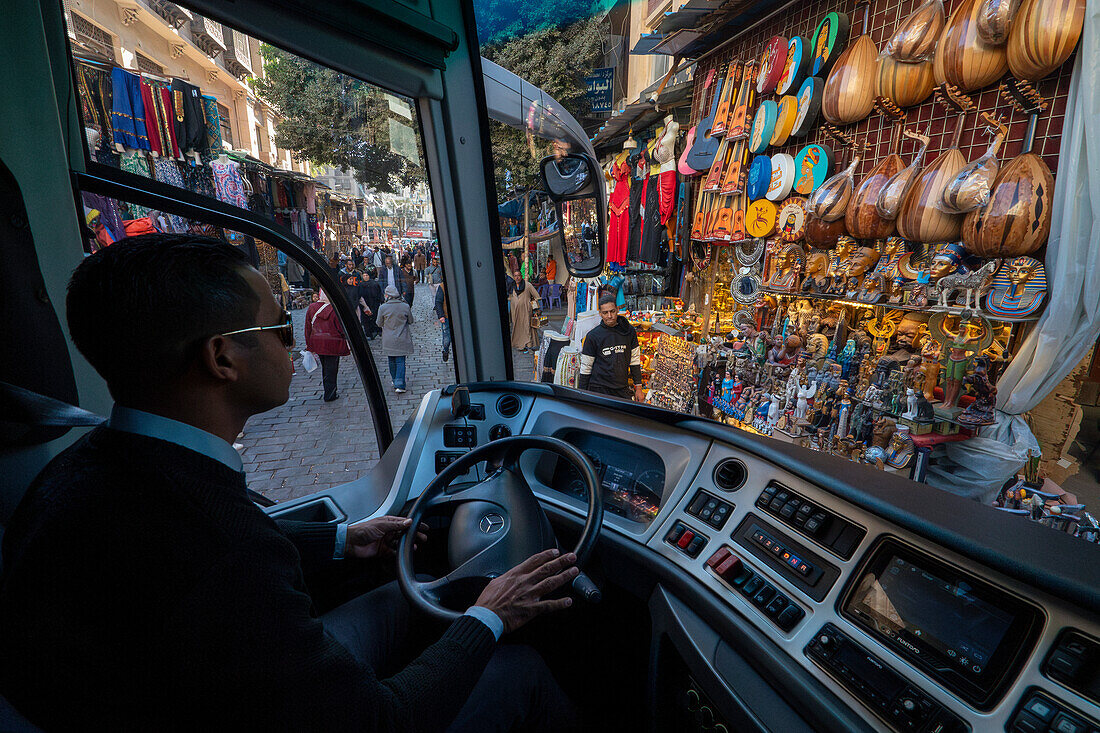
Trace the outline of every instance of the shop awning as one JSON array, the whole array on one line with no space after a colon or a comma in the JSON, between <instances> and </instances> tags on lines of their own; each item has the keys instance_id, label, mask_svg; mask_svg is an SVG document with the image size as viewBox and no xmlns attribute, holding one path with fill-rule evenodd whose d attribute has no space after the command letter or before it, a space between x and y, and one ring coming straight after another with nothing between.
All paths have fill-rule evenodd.
<instances>
[{"instance_id":1,"label":"shop awning","mask_svg":"<svg viewBox=\"0 0 1100 733\"><path fill-rule=\"evenodd\" d=\"M654 49L666 36L663 34L651 33L649 34L642 34L630 52L633 55L643 55L655 53Z\"/></svg>"},{"instance_id":2,"label":"shop awning","mask_svg":"<svg viewBox=\"0 0 1100 733\"><path fill-rule=\"evenodd\" d=\"M619 144L625 139L631 129L642 130L666 116L670 108L678 107L690 102L693 87L692 74L694 69L693 65L676 73L656 100L658 109L650 102L635 102L620 110L599 129L592 139L593 146L598 150ZM642 91L640 95L642 99L649 99L660 85L659 81Z\"/></svg>"}]
</instances>

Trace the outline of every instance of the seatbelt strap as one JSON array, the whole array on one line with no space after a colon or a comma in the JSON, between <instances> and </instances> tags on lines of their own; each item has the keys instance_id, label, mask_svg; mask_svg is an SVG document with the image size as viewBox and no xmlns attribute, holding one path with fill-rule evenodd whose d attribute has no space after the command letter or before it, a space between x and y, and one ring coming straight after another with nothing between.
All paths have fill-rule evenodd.
<instances>
[{"instance_id":1,"label":"seatbelt strap","mask_svg":"<svg viewBox=\"0 0 1100 733\"><path fill-rule=\"evenodd\" d=\"M0 380L0 414L4 415L3 421L19 424L37 426L66 427L96 426L106 422L106 418L79 407Z\"/></svg>"}]
</instances>

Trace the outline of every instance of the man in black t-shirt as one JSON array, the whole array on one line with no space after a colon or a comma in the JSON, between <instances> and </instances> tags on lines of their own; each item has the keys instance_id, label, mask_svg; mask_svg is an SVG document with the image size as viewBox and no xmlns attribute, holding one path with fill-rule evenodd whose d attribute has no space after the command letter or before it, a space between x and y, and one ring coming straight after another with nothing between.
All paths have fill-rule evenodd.
<instances>
[{"instance_id":1,"label":"man in black t-shirt","mask_svg":"<svg viewBox=\"0 0 1100 733\"><path fill-rule=\"evenodd\" d=\"M640 349L636 331L625 318L619 315L615 295L606 291L599 296L598 308L602 321L585 336L581 354L581 362L578 385L581 389L643 402ZM629 386L628 377L634 381L633 392Z\"/></svg>"}]
</instances>

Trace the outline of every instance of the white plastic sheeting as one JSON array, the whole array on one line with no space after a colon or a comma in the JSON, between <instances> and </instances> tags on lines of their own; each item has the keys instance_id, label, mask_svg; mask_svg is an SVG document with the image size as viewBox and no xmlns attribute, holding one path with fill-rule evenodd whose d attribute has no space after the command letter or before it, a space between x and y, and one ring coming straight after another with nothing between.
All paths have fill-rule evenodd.
<instances>
[{"instance_id":1,"label":"white plastic sheeting","mask_svg":"<svg viewBox=\"0 0 1100 733\"><path fill-rule=\"evenodd\" d=\"M945 445L926 475L926 483L989 504L1001 486L1026 462L1029 450L1038 451L1040 446L1021 415L1036 406L1082 360L1100 333L1100 211L1100 3L1088 3L1082 37L1070 86L1052 204L1052 224L1045 265L1050 287L1047 308L998 382L997 424L981 428L973 439Z\"/></svg>"}]
</instances>

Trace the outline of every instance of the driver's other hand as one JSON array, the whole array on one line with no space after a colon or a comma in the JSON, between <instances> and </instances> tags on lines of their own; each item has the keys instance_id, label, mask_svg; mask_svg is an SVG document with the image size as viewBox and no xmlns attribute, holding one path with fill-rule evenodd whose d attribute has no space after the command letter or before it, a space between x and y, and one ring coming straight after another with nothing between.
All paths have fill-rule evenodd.
<instances>
[{"instance_id":1,"label":"driver's other hand","mask_svg":"<svg viewBox=\"0 0 1100 733\"><path fill-rule=\"evenodd\" d=\"M395 516L382 516L354 524L348 526L344 557L364 559L389 556L394 554L401 535L407 531L411 524L411 519ZM427 538L428 525L420 523L414 545L425 542Z\"/></svg>"},{"instance_id":2,"label":"driver's other hand","mask_svg":"<svg viewBox=\"0 0 1100 733\"><path fill-rule=\"evenodd\" d=\"M505 632L512 632L542 613L562 610L572 605L572 599L567 597L542 601L543 597L572 582L580 571L575 565L576 555L572 553L560 554L558 549L550 549L532 556L520 564L492 580L482 592L475 604L492 611L504 622Z\"/></svg>"}]
</instances>

